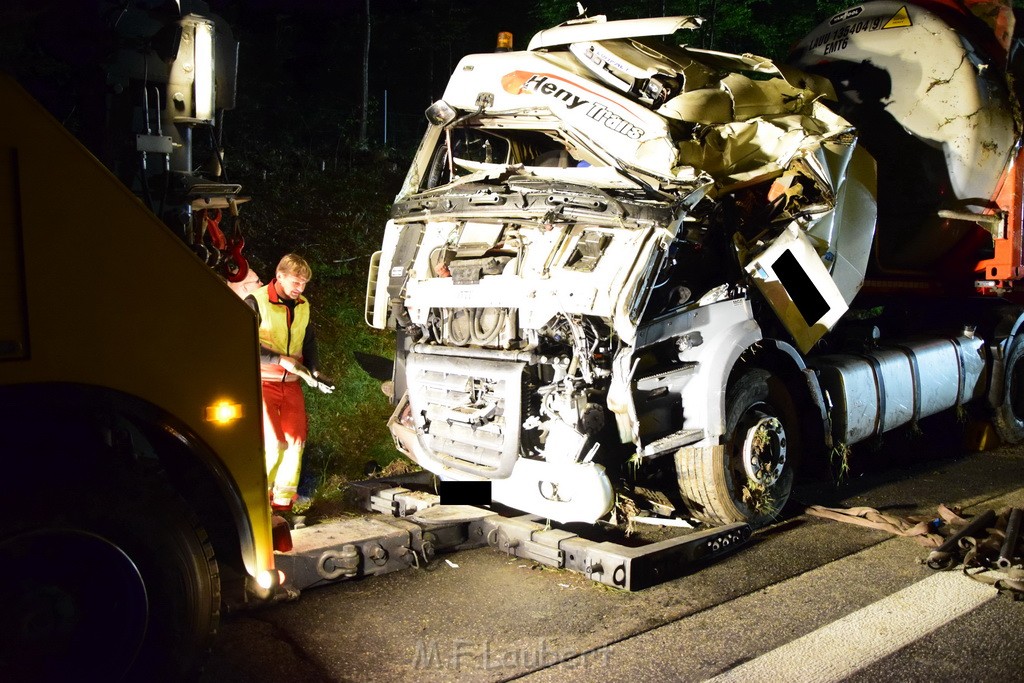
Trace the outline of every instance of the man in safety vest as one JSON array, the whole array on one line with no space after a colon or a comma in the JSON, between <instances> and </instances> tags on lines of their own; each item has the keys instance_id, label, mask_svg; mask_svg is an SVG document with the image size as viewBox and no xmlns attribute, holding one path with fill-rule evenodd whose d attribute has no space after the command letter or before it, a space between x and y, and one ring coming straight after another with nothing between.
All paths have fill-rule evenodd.
<instances>
[{"instance_id":1,"label":"man in safety vest","mask_svg":"<svg viewBox=\"0 0 1024 683\"><path fill-rule=\"evenodd\" d=\"M289 510L297 497L302 455L307 435L307 420L303 394L298 378L325 393L333 391L332 384L318 375L318 357L314 332L310 324L310 303L302 294L312 275L311 268L303 258L295 254L288 254L282 258L276 269L276 276L271 282L248 295L244 300L256 312L259 328L262 387L264 406L264 436L267 472L272 506L274 510Z\"/></svg>"}]
</instances>

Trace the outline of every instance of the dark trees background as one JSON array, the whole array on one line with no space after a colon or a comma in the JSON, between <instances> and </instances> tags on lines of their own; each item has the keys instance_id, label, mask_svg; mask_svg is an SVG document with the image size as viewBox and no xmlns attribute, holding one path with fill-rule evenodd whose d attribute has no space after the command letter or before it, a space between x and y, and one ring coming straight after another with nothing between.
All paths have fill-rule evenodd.
<instances>
[{"instance_id":1,"label":"dark trees background","mask_svg":"<svg viewBox=\"0 0 1024 683\"><path fill-rule=\"evenodd\" d=\"M230 116L243 119L247 140L256 132L261 140L275 139L331 161L341 150L358 146L361 128L363 59L367 24L366 7L370 7L372 31L368 65L367 147L409 153L424 128L423 110L442 95L449 74L463 55L493 50L498 31L513 31L516 48L524 48L534 32L577 16L576 0L288 0L211 0L211 7L231 23L242 44L238 109ZM846 0L595 0L583 3L589 15L604 14L613 19L696 13L708 19L701 31L679 34L678 39L706 48L782 56L789 45L824 18L851 3Z\"/></svg>"},{"instance_id":2,"label":"dark trees background","mask_svg":"<svg viewBox=\"0 0 1024 683\"><path fill-rule=\"evenodd\" d=\"M230 22L241 45L238 108L229 116L243 118L247 140L253 132L263 139L279 139L329 159L342 150L358 146L361 125L363 61L367 22L366 7L370 8L371 39L368 62L367 147L378 149L410 150L425 126L423 111L442 94L450 72L465 53L492 51L498 30L514 30L524 46L532 27L537 25L530 1L449 0L211 0L211 8Z\"/></svg>"}]
</instances>

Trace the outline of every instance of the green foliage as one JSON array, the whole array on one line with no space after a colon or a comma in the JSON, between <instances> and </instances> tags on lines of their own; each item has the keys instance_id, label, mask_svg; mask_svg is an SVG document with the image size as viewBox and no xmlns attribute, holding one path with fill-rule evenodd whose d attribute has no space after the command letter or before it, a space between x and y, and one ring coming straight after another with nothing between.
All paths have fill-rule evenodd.
<instances>
[{"instance_id":1,"label":"green foliage","mask_svg":"<svg viewBox=\"0 0 1024 683\"><path fill-rule=\"evenodd\" d=\"M851 449L849 445L845 443L840 443L833 447L829 454L830 461L833 468L836 483L841 483L848 475L850 471L849 458L851 453Z\"/></svg>"},{"instance_id":2,"label":"green foliage","mask_svg":"<svg viewBox=\"0 0 1024 683\"><path fill-rule=\"evenodd\" d=\"M742 489L742 500L756 515L761 516L774 517L778 512L778 502L775 498L770 488L762 482L748 478L746 484Z\"/></svg>"},{"instance_id":3,"label":"green foliage","mask_svg":"<svg viewBox=\"0 0 1024 683\"><path fill-rule=\"evenodd\" d=\"M265 280L272 276L271 270L281 255L291 250L300 253L312 263L322 264L315 277L360 279L364 277L369 256L378 248L394 197L400 185L405 163L382 152L360 152L350 149L299 148L280 143L242 146L228 169L231 179L242 184L254 201L244 206L242 218L251 252L256 258L257 271Z\"/></svg>"},{"instance_id":4,"label":"green foliage","mask_svg":"<svg viewBox=\"0 0 1024 683\"><path fill-rule=\"evenodd\" d=\"M363 321L363 285L353 292L355 283L351 277L332 277L317 275L320 279L310 293L321 358L322 372L335 381L335 391L328 396L306 387L306 400L309 417L309 434L304 466L304 479L312 489L319 489L332 478L351 479L364 477L366 463L372 461L384 466L399 456L392 443L386 424L392 408L380 389L380 383L366 374L353 359L354 350L389 357L393 356L392 337L369 328ZM325 269L314 263L314 272L321 273Z\"/></svg>"},{"instance_id":5,"label":"green foliage","mask_svg":"<svg viewBox=\"0 0 1024 683\"><path fill-rule=\"evenodd\" d=\"M406 162L382 152L359 152L344 144L334 150L322 143L296 147L277 141L240 147L227 167L232 181L241 183L253 201L242 205L241 215L246 243L245 255L265 283L273 277L273 268L284 253L297 252L309 260L315 274L306 292L311 302L323 373L335 381L336 391L328 395L306 388L309 435L304 459L301 490L305 493L317 492L317 502L329 497L341 481L364 477L365 465L372 460L382 467L399 457L385 424L392 410L377 381L366 374L353 359L354 351L393 358L393 336L368 327L364 321L364 304L368 259L379 248L393 198L401 183Z\"/></svg>"}]
</instances>

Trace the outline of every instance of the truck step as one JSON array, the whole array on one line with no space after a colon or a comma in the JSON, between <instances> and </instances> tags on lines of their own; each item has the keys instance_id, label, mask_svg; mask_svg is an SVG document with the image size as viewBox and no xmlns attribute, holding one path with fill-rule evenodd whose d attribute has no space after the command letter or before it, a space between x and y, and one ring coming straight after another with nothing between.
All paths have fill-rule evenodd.
<instances>
[{"instance_id":1,"label":"truck step","mask_svg":"<svg viewBox=\"0 0 1024 683\"><path fill-rule=\"evenodd\" d=\"M694 443L700 440L704 437L704 430L700 429L684 429L652 442L643 447L643 455L647 457L651 457L675 450Z\"/></svg>"}]
</instances>

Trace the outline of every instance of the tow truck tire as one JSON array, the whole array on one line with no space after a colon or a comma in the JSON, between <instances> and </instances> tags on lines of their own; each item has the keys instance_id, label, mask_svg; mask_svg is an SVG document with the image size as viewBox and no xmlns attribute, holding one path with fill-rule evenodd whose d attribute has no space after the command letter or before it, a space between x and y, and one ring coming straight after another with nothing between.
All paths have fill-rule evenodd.
<instances>
[{"instance_id":1,"label":"tow truck tire","mask_svg":"<svg viewBox=\"0 0 1024 683\"><path fill-rule=\"evenodd\" d=\"M993 410L993 421L997 434L1004 443L1014 445L1024 442L1024 338L1019 334L1009 341L1009 350L1004 361L1004 390L1002 403Z\"/></svg>"},{"instance_id":2,"label":"tow truck tire","mask_svg":"<svg viewBox=\"0 0 1024 683\"><path fill-rule=\"evenodd\" d=\"M700 520L715 525L737 522L746 522L757 528L776 518L788 499L793 485L795 457L799 449L798 420L793 403L782 381L765 370L755 368L746 371L731 383L726 394L726 440L722 446L681 448L675 455L677 476L681 495L693 515Z\"/></svg>"},{"instance_id":3,"label":"tow truck tire","mask_svg":"<svg viewBox=\"0 0 1024 683\"><path fill-rule=\"evenodd\" d=\"M219 622L220 600L219 572L209 539L194 514L158 473L130 465L105 470L102 474L64 490L52 491L45 504L20 513L36 515L37 523L0 537L0 566L5 567L5 579L0 590L0 618L8 633L0 642L0 671L11 671L13 680L115 680L178 681L196 678Z\"/></svg>"}]
</instances>

